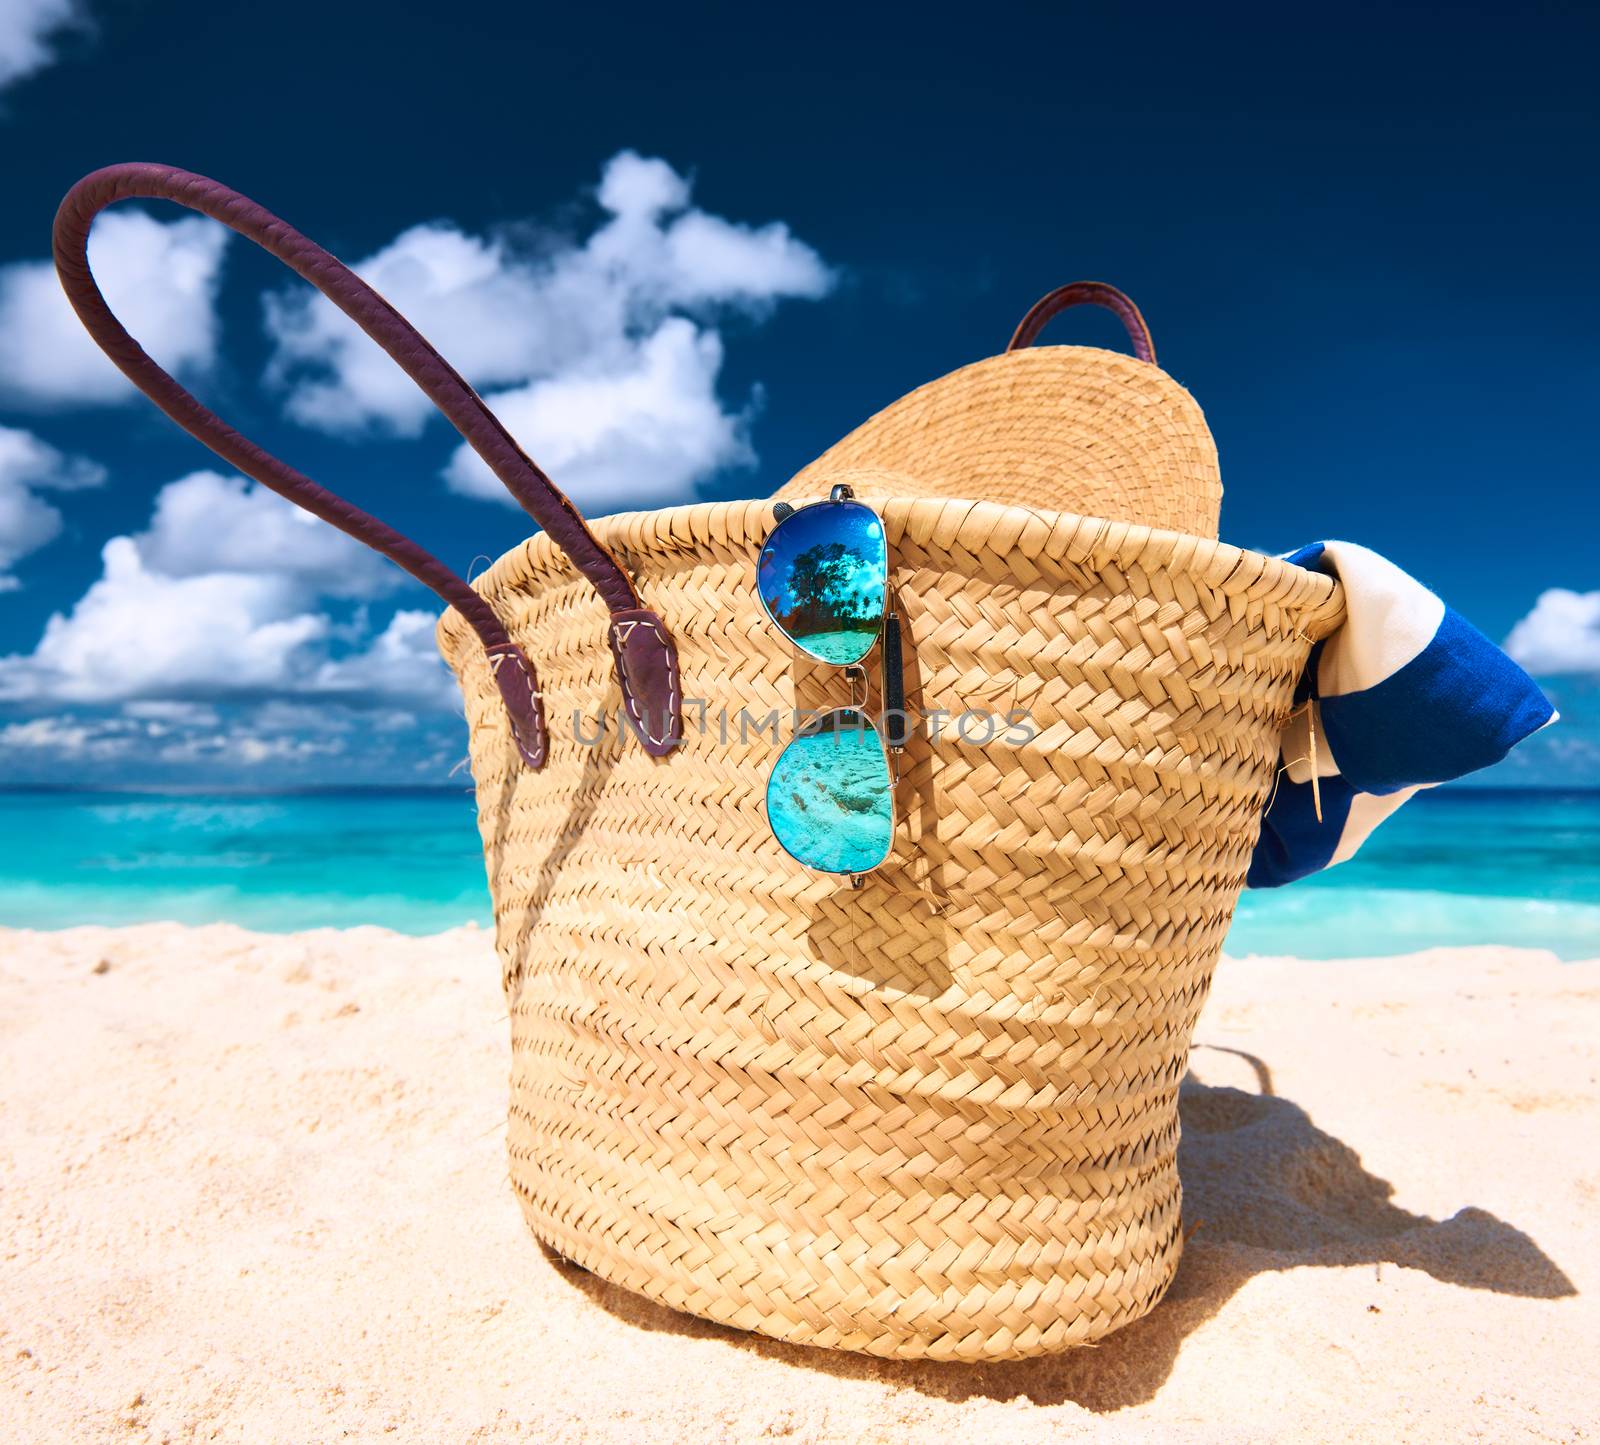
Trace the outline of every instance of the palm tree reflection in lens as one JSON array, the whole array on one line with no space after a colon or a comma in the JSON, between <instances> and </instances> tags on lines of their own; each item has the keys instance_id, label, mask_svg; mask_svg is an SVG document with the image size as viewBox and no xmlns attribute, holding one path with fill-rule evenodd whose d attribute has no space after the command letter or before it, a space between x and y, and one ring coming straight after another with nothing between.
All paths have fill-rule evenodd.
<instances>
[{"instance_id":1,"label":"palm tree reflection in lens","mask_svg":"<svg viewBox=\"0 0 1600 1445\"><path fill-rule=\"evenodd\" d=\"M764 542L758 565L758 590L767 613L794 645L818 660L842 667L860 662L870 651L881 631L887 604L887 545L881 521L871 508L851 500L824 502L799 509L783 519Z\"/></svg>"},{"instance_id":2,"label":"palm tree reflection in lens","mask_svg":"<svg viewBox=\"0 0 1600 1445\"><path fill-rule=\"evenodd\" d=\"M767 788L767 810L770 826L779 843L799 862L822 872L866 874L883 863L892 848L894 827L893 788L889 760L878 730L864 713L853 707L833 710L789 743L773 768Z\"/></svg>"}]
</instances>

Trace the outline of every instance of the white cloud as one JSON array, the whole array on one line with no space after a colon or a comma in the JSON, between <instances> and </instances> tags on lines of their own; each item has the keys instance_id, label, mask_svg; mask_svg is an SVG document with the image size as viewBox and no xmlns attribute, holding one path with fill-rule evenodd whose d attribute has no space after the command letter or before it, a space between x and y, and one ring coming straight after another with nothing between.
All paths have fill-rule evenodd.
<instances>
[{"instance_id":1,"label":"white cloud","mask_svg":"<svg viewBox=\"0 0 1600 1445\"><path fill-rule=\"evenodd\" d=\"M174 578L149 569L132 537L115 537L103 548L103 574L68 613L51 616L35 652L27 659L8 659L0 678L0 697L43 697L72 702L104 702L131 698L200 696L283 688L301 649L326 637L327 619L306 609L304 590L287 578L268 574L216 573Z\"/></svg>"},{"instance_id":2,"label":"white cloud","mask_svg":"<svg viewBox=\"0 0 1600 1445\"><path fill-rule=\"evenodd\" d=\"M753 460L741 417L725 412L714 389L723 349L719 335L673 317L632 348L626 360L572 372L492 396L490 404L523 446L589 514L597 515L640 504L651 495L661 500L688 497L696 479L720 468ZM444 470L448 485L459 493L502 501L508 494L475 452L463 443Z\"/></svg>"},{"instance_id":3,"label":"white cloud","mask_svg":"<svg viewBox=\"0 0 1600 1445\"><path fill-rule=\"evenodd\" d=\"M128 702L122 705L121 712L125 717L154 724L161 727L216 727L219 722L219 715L214 707L185 700L143 700Z\"/></svg>"},{"instance_id":4,"label":"white cloud","mask_svg":"<svg viewBox=\"0 0 1600 1445\"><path fill-rule=\"evenodd\" d=\"M103 573L69 611L51 616L32 654L0 658L0 700L29 704L138 704L144 721L161 722L159 706L225 698L324 695L362 704L400 702L438 709L454 698L448 674L432 645L430 614L403 610L374 638L364 623L338 629L319 603L324 596L372 596L389 589L399 574L343 536L319 525L304 533L290 504L242 480L202 471L170 484L157 496L150 528L139 535L114 537L103 549ZM337 655L334 643L353 644Z\"/></svg>"},{"instance_id":5,"label":"white cloud","mask_svg":"<svg viewBox=\"0 0 1600 1445\"><path fill-rule=\"evenodd\" d=\"M443 223L414 226L355 269L388 299L464 373L481 387L527 377L536 365L539 325L548 308L530 271L513 265L500 242L479 240ZM334 433L354 433L376 424L399 435L416 436L435 409L396 363L318 292L302 289L265 297L266 327L277 345L269 376L276 381L290 380L288 413L306 425Z\"/></svg>"},{"instance_id":6,"label":"white cloud","mask_svg":"<svg viewBox=\"0 0 1600 1445\"><path fill-rule=\"evenodd\" d=\"M325 699L303 701L296 698L281 697L252 702L252 719L267 733L290 732L300 734L347 733L356 725L352 712L329 706ZM362 715L360 725L364 730L371 726L371 718Z\"/></svg>"},{"instance_id":7,"label":"white cloud","mask_svg":"<svg viewBox=\"0 0 1600 1445\"><path fill-rule=\"evenodd\" d=\"M85 458L66 455L29 432L0 425L0 592L14 590L18 584L8 571L17 561L57 537L64 522L58 509L38 494L42 491L69 491L98 486L105 480L105 469Z\"/></svg>"},{"instance_id":8,"label":"white cloud","mask_svg":"<svg viewBox=\"0 0 1600 1445\"><path fill-rule=\"evenodd\" d=\"M606 166L596 195L606 219L585 241L546 238L536 247L508 233L480 239L442 222L413 227L355 268L400 309L487 398L534 457L589 511L687 499L697 479L752 459L744 434L745 408L725 409L715 389L724 353L717 315L765 316L781 299L821 297L834 279L818 255L780 223L751 228L691 207L689 182L663 161L623 151ZM429 402L377 347L322 296L297 290L268 298L265 320L277 347L268 375L289 388L288 409L299 421L338 434L372 429L417 436L434 412ZM475 460L458 452L446 471L457 490L510 501Z\"/></svg>"},{"instance_id":9,"label":"white cloud","mask_svg":"<svg viewBox=\"0 0 1600 1445\"><path fill-rule=\"evenodd\" d=\"M45 67L55 59L52 41L58 32L81 19L81 12L77 0L0 0L0 89Z\"/></svg>"},{"instance_id":10,"label":"white cloud","mask_svg":"<svg viewBox=\"0 0 1600 1445\"><path fill-rule=\"evenodd\" d=\"M459 709L460 701L455 682L440 657L435 640L436 614L424 610L398 610L385 629L363 650L320 663L306 686L309 691L359 699L375 697L392 701L407 700L426 707Z\"/></svg>"},{"instance_id":11,"label":"white cloud","mask_svg":"<svg viewBox=\"0 0 1600 1445\"><path fill-rule=\"evenodd\" d=\"M1556 587L1542 592L1531 612L1514 626L1504 642L1507 653L1528 671L1537 674L1600 673L1600 591L1581 593Z\"/></svg>"},{"instance_id":12,"label":"white cloud","mask_svg":"<svg viewBox=\"0 0 1600 1445\"><path fill-rule=\"evenodd\" d=\"M0 749L73 764L117 762L124 765L141 756L169 764L199 764L214 762L228 769L274 762L297 762L346 754L349 744L345 737L324 733L308 736L253 718L230 718L226 726L211 708L193 708L154 720L141 708L130 704L119 714L70 713L30 719L0 727Z\"/></svg>"},{"instance_id":13,"label":"white cloud","mask_svg":"<svg viewBox=\"0 0 1600 1445\"><path fill-rule=\"evenodd\" d=\"M230 770L240 765L257 767L270 762L297 763L343 755L347 747L345 739L268 732L240 724L223 731L191 732L163 742L155 752L162 763L189 765L212 763Z\"/></svg>"},{"instance_id":14,"label":"white cloud","mask_svg":"<svg viewBox=\"0 0 1600 1445\"><path fill-rule=\"evenodd\" d=\"M818 298L831 289L834 277L814 250L796 239L782 222L753 228L689 207L690 184L664 161L624 150L607 163L596 198L611 217L580 250L560 258L554 270L590 294L609 292L624 312L635 311L647 321L675 307L731 306L762 315L783 298Z\"/></svg>"},{"instance_id":15,"label":"white cloud","mask_svg":"<svg viewBox=\"0 0 1600 1445\"><path fill-rule=\"evenodd\" d=\"M649 220L662 213L680 211L687 206L690 195L690 183L662 159L644 157L630 150L618 153L606 166L596 196L603 209L619 217Z\"/></svg>"},{"instance_id":16,"label":"white cloud","mask_svg":"<svg viewBox=\"0 0 1600 1445\"><path fill-rule=\"evenodd\" d=\"M285 577L325 596L369 598L392 591L404 582L404 574L386 559L265 488L239 477L201 470L161 488L148 530L134 539L147 567L173 578L196 577L211 573L265 573Z\"/></svg>"},{"instance_id":17,"label":"white cloud","mask_svg":"<svg viewBox=\"0 0 1600 1445\"><path fill-rule=\"evenodd\" d=\"M90 263L110 306L135 338L169 371L189 374L207 369L215 359L218 329L214 303L228 231L210 219L195 217L162 223L140 212L119 210L97 218L89 242ZM0 267L0 398L16 406L47 408L122 402L138 394L89 337L64 296L51 261L26 261Z\"/></svg>"},{"instance_id":18,"label":"white cloud","mask_svg":"<svg viewBox=\"0 0 1600 1445\"><path fill-rule=\"evenodd\" d=\"M12 749L51 754L60 758L106 760L125 756L138 741L136 731L120 719L80 719L71 715L55 717L43 717L10 724L0 729L0 749Z\"/></svg>"}]
</instances>

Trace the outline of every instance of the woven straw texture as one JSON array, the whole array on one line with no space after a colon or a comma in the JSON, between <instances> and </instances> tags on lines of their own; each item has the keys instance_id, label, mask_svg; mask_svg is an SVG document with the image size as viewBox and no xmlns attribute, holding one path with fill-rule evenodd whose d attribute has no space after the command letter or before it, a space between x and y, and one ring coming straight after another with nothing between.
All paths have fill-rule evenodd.
<instances>
[{"instance_id":1,"label":"woven straw texture","mask_svg":"<svg viewBox=\"0 0 1600 1445\"><path fill-rule=\"evenodd\" d=\"M884 504L913 709L1027 711L1038 736L1019 746L947 725L936 742L920 731L903 758L896 853L860 890L790 861L767 829L763 789L782 741L738 719L808 707L844 701L843 677L799 661L764 620L753 588L754 555L772 523L770 503L721 503L618 516L596 527L676 635L686 700L684 747L661 762L620 738L604 607L544 535L503 556L477 583L537 663L552 733L550 762L538 773L520 765L481 649L455 612L441 621L441 646L462 681L513 1044L509 1138L511 1177L532 1230L556 1250L606 1278L681 1310L788 1340L891 1356L970 1360L1022 1357L1091 1341L1149 1311L1170 1282L1181 1250L1176 1099L1191 1032L1242 882L1277 762L1279 732L1312 641L1336 625L1342 602L1330 579L1210 541L1022 507L925 498ZM575 738L574 714L609 720L598 746Z\"/></svg>"},{"instance_id":2,"label":"woven straw texture","mask_svg":"<svg viewBox=\"0 0 1600 1445\"><path fill-rule=\"evenodd\" d=\"M928 383L882 410L822 455L775 495L795 502L827 494L818 478L844 470L876 467L915 478L913 495L972 498L1107 517L1207 538L1217 537L1222 492L1216 447L1199 406L1188 392L1157 366L1117 352L1070 346L1038 346L981 360ZM859 490L868 499L885 495L869 485Z\"/></svg>"}]
</instances>

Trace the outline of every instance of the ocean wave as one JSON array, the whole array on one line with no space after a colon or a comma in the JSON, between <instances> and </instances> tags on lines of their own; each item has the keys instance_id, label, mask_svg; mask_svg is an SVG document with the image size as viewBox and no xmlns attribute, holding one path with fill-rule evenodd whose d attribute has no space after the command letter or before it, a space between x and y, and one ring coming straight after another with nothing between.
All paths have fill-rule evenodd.
<instances>
[{"instance_id":1,"label":"ocean wave","mask_svg":"<svg viewBox=\"0 0 1600 1445\"><path fill-rule=\"evenodd\" d=\"M1339 887L1296 891L1292 888L1248 893L1242 896L1223 950L1232 955L1290 955L1313 960L1395 955L1433 948L1492 944L1550 950L1567 961L1600 957L1600 904L1560 899L1474 895L1432 890Z\"/></svg>"}]
</instances>

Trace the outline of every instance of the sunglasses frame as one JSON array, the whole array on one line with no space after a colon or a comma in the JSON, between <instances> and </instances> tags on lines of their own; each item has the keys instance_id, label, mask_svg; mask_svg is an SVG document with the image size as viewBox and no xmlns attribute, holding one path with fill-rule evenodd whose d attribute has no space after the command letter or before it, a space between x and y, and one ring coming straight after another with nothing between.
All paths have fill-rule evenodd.
<instances>
[{"instance_id":1,"label":"sunglasses frame","mask_svg":"<svg viewBox=\"0 0 1600 1445\"><path fill-rule=\"evenodd\" d=\"M853 888L862 888L866 875L881 868L893 855L899 830L899 809L896 795L899 778L897 755L904 749L904 731L900 730L898 743L891 742L888 721L891 710L903 714L903 673L894 692L902 701L898 709L889 709L889 628L894 626L898 643L898 615L890 605L892 589L888 575L888 547L885 533L885 574L882 609L873 641L854 663L831 662L802 646L774 616L760 585L760 562L772 538L788 521L806 511L848 503L865 508L883 523L877 509L857 499L847 483L832 486L829 497L795 509L781 502L775 505L776 524L763 541L757 559L756 593L765 616L792 650L812 663L842 671L852 682L852 703L828 709L795 734L778 754L768 775L764 800L769 831L786 854L811 871L850 879ZM772 781L784 756L797 741L820 735L834 718L845 713L856 715L869 727L882 753L889 782L890 818L889 845L882 859L867 869L839 871L821 868L791 852L772 825L770 803ZM880 700L884 705L884 718L875 721L865 708L869 690L865 664L876 648L880 655ZM862 685L862 700L854 700L854 685L858 677ZM899 645L894 648L894 667L900 669Z\"/></svg>"}]
</instances>

